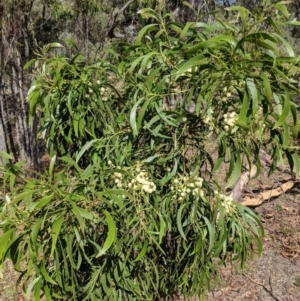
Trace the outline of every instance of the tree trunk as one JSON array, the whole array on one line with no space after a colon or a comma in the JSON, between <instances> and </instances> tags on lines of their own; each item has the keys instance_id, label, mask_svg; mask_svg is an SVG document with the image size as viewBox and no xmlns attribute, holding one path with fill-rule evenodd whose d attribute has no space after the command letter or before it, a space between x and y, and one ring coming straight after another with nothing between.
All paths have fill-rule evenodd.
<instances>
[{"instance_id":1,"label":"tree trunk","mask_svg":"<svg viewBox=\"0 0 300 301\"><path fill-rule=\"evenodd\" d=\"M7 147L6 142L4 129L2 115L1 106L0 108L0 152L7 152ZM5 161L0 157L0 165L6 164L5 163ZM0 95L0 102L2 102L2 98Z\"/></svg>"},{"instance_id":2,"label":"tree trunk","mask_svg":"<svg viewBox=\"0 0 300 301\"><path fill-rule=\"evenodd\" d=\"M84 13L82 15L83 20L83 24L84 42L84 51L86 60L89 61L89 28L89 22L88 15Z\"/></svg>"},{"instance_id":3,"label":"tree trunk","mask_svg":"<svg viewBox=\"0 0 300 301\"><path fill-rule=\"evenodd\" d=\"M33 1L27 3L26 10L28 14L20 10L23 7L19 1L19 10L9 5L0 7L0 18L2 15L0 26L0 39L1 37L0 54L1 64L0 68L1 84L0 88L1 100L0 108L1 114L1 131L0 142L4 139L6 146L6 150L14 155L17 160L25 160L28 167L38 169L39 164L38 149L36 139L37 126L36 119L32 126L28 126L28 105L26 101L26 96L31 82L31 78L28 70L23 71L23 66L31 57L32 52L31 39L32 34L28 27L29 21L29 12L33 6ZM16 144L18 148L18 152L16 152Z\"/></svg>"}]
</instances>

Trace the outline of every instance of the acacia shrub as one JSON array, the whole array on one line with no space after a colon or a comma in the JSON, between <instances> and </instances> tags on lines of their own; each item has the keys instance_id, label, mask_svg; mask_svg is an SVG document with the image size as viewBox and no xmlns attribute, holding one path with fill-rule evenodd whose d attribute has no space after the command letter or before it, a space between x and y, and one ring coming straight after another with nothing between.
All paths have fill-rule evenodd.
<instances>
[{"instance_id":1,"label":"acacia shrub","mask_svg":"<svg viewBox=\"0 0 300 301\"><path fill-rule=\"evenodd\" d=\"M299 174L299 159L292 144L298 133L297 107L290 96L298 91L291 83L288 71L296 62L293 50L278 30L280 22L288 22L284 9L270 20L276 4L263 9L268 18L257 17L242 7L229 8L239 13L236 24L219 18L212 26L201 22L182 24L173 21L171 15L162 16L149 8L139 11L143 17L150 17L153 22L141 30L134 44L119 44L120 53L113 53L113 61L101 61L89 66L83 64L80 55L70 59L54 54L49 58L49 48L60 46L52 43L35 62L39 69L28 95L31 115L39 114L42 134L53 157L48 171L36 178L29 178L20 167L9 163L9 155L3 155L8 160L6 166L2 167L4 192L6 201L1 203L1 215L0 262L9 257L20 274L25 294L39 300L44 296L48 300L154 300L170 298L179 291L186 297L196 294L203 296L218 265L228 261L238 261L243 268L248 257L257 252L261 255L263 228L255 213L229 197L219 182L218 169L223 161L228 160L229 166L225 179L228 187L233 185L243 170L249 169L254 164L260 169L259 151L263 149L270 153L273 161L270 172L276 167L278 159L286 155L292 168ZM274 27L274 32L255 31L256 26L265 22ZM209 147L213 139L218 147L218 159L213 161ZM285 53L279 52L279 45L285 47ZM64 169L55 163L65 163Z\"/></svg>"}]
</instances>

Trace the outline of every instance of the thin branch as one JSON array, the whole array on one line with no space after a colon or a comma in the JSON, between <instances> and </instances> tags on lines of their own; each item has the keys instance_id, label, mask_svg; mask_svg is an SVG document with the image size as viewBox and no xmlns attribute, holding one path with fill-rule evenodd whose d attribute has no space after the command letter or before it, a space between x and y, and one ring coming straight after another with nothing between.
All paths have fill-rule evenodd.
<instances>
[{"instance_id":1,"label":"thin branch","mask_svg":"<svg viewBox=\"0 0 300 301\"><path fill-rule=\"evenodd\" d=\"M248 279L255 284L256 284L263 287L265 291L269 293L272 298L273 296L273 299L277 301L282 301L276 297L272 291L271 278L270 276L269 279L269 284L271 288L271 290L270 290L262 283L258 282L254 280L250 277L243 273L242 275Z\"/></svg>"}]
</instances>

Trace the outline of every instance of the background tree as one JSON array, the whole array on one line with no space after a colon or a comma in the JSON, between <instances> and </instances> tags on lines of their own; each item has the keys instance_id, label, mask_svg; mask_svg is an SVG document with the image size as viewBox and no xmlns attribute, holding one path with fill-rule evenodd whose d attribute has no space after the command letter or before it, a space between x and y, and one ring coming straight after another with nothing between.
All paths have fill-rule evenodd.
<instances>
[{"instance_id":1,"label":"background tree","mask_svg":"<svg viewBox=\"0 0 300 301\"><path fill-rule=\"evenodd\" d=\"M33 50L31 46L33 42L33 33L31 29L30 16L32 9L33 1L6 1L1 3L1 64L1 103L2 123L4 126L6 140L9 141L9 151L18 156L21 160L25 160L37 167L37 150L35 140L36 131L34 127L30 128L28 124L28 110L26 102L26 97L31 78L28 72L23 70L23 66L31 57ZM15 135L15 140L11 137Z\"/></svg>"}]
</instances>

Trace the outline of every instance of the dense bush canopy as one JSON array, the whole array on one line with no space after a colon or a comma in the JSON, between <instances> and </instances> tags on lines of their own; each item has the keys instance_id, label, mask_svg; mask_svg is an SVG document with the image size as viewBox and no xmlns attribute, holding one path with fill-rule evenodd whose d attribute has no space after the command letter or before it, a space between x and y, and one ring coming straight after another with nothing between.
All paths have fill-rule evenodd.
<instances>
[{"instance_id":1,"label":"dense bush canopy","mask_svg":"<svg viewBox=\"0 0 300 301\"><path fill-rule=\"evenodd\" d=\"M35 178L26 176L21 168L22 162L15 165L9 163L9 155L4 155L8 163L3 168L3 187L7 202L1 204L1 226L4 232L0 239L0 263L9 257L20 272L26 295L34 294L36 301L44 295L47 300L155 300L169 298L180 291L186 297L196 294L203 295L218 266L226 261L239 261L243 267L248 256L262 251L262 226L255 213L227 195L222 180L230 188L243 172L255 164L260 172L259 150L264 150L272 155L271 173L280 158L287 157L292 168L299 174L299 160L294 143L298 136L297 107L293 101L293 93L300 94L291 82L290 70L299 64L292 48L281 34L280 25L291 23L282 3L266 7L258 16L241 7L232 7L227 10L236 13L236 20L230 22L221 17L210 25L200 22L179 23L174 21L171 14L162 15L151 9L143 9L139 13L150 22L139 33L134 44L119 43L114 50L109 50L107 59L88 66L80 54L68 59L60 54L61 45L54 43L45 47L38 58L28 63L27 67L34 63L37 71L28 96L31 117L39 116L40 131L52 158L47 172ZM219 179L218 170L223 162L229 162L225 179ZM212 156L212 148L218 149L217 156Z\"/></svg>"}]
</instances>

